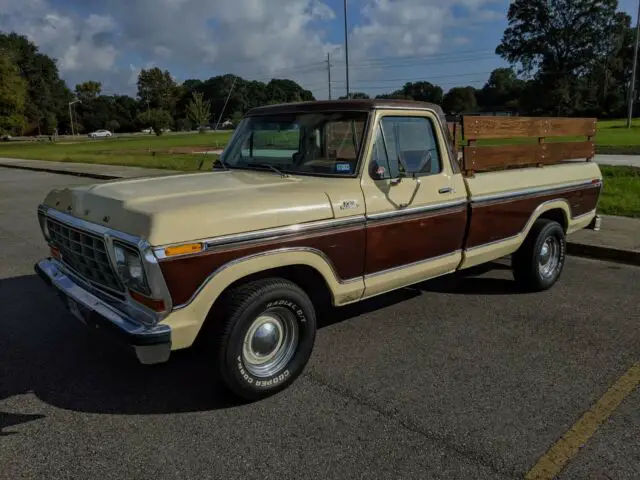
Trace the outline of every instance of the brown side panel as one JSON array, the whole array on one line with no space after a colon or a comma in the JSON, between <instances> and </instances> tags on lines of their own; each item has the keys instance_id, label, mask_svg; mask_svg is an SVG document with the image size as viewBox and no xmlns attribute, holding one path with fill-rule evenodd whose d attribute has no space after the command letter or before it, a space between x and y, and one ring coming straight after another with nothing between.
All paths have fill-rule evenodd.
<instances>
[{"instance_id":1,"label":"brown side panel","mask_svg":"<svg viewBox=\"0 0 640 480\"><path fill-rule=\"evenodd\" d=\"M534 137L584 136L589 137L596 135L597 118L557 118L519 117L475 116L465 116L462 121L464 138L477 140L488 139Z\"/></svg>"},{"instance_id":2,"label":"brown side panel","mask_svg":"<svg viewBox=\"0 0 640 480\"><path fill-rule=\"evenodd\" d=\"M451 210L430 213L410 218L406 217L384 222L370 224L367 228L367 253L365 273L370 274L451 253L462 248L466 224L467 215L465 206Z\"/></svg>"},{"instance_id":3,"label":"brown side panel","mask_svg":"<svg viewBox=\"0 0 640 480\"><path fill-rule=\"evenodd\" d=\"M547 201L559 199L566 199L570 206L572 218L590 212L596 208L600 188L596 186L591 186L565 191L504 201L504 200L478 205L472 204L470 228L467 243L467 248L475 247L514 236L522 232L531 216L538 206Z\"/></svg>"},{"instance_id":4,"label":"brown side panel","mask_svg":"<svg viewBox=\"0 0 640 480\"><path fill-rule=\"evenodd\" d=\"M590 141L583 142L565 142L524 145L482 146L466 146L463 151L464 169L479 172L498 167L536 165L548 165L560 163L566 160L591 158L595 153L594 143Z\"/></svg>"},{"instance_id":5,"label":"brown side panel","mask_svg":"<svg viewBox=\"0 0 640 480\"><path fill-rule=\"evenodd\" d=\"M325 254L329 259L339 278L343 280L362 276L364 267L365 233L364 226L348 228L270 241L221 250L216 250L198 255L167 260L162 261L160 265L175 306L187 302L209 275L228 262L250 255L275 249L293 247L305 247L317 249Z\"/></svg>"}]
</instances>

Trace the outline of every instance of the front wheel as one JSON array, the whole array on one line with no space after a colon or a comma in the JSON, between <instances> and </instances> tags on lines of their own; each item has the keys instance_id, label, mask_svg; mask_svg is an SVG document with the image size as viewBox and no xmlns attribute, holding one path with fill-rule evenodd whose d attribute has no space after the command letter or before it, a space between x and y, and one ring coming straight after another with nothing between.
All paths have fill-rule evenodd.
<instances>
[{"instance_id":1,"label":"front wheel","mask_svg":"<svg viewBox=\"0 0 640 480\"><path fill-rule=\"evenodd\" d=\"M566 253L566 237L562 226L556 221L545 219L537 219L520 249L513 255L512 262L513 273L516 281L523 290L538 292L550 289L559 279L564 268Z\"/></svg>"},{"instance_id":2,"label":"front wheel","mask_svg":"<svg viewBox=\"0 0 640 480\"><path fill-rule=\"evenodd\" d=\"M211 319L221 322L217 336L217 364L221 379L232 392L247 400L256 400L270 396L286 388L294 382L304 369L311 355L315 341L316 329L316 318L314 306L305 292L295 284L285 279L272 278L254 281L237 287L227 294L222 312L223 319Z\"/></svg>"}]
</instances>

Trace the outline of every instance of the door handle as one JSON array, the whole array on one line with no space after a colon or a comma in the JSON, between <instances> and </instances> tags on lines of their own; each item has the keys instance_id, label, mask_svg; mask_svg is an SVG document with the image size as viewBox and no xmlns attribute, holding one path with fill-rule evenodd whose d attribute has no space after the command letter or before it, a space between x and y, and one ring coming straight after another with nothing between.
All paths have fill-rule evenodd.
<instances>
[{"instance_id":1,"label":"door handle","mask_svg":"<svg viewBox=\"0 0 640 480\"><path fill-rule=\"evenodd\" d=\"M449 193L453 190L452 189L451 187L446 187L438 190L438 193L441 194Z\"/></svg>"}]
</instances>

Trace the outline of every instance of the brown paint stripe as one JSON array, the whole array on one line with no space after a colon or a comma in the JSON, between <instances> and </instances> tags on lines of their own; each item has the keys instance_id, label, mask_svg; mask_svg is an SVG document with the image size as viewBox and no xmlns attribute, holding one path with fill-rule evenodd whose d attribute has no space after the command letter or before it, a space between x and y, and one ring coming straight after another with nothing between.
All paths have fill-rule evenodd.
<instances>
[{"instance_id":1,"label":"brown paint stripe","mask_svg":"<svg viewBox=\"0 0 640 480\"><path fill-rule=\"evenodd\" d=\"M554 200L566 200L570 208L572 218L588 213L596 209L601 188L591 185L571 190L560 191L506 200L501 199L491 202L476 204L472 204L471 219L467 247L472 248L512 237L522 232L534 211L543 203Z\"/></svg>"}]
</instances>

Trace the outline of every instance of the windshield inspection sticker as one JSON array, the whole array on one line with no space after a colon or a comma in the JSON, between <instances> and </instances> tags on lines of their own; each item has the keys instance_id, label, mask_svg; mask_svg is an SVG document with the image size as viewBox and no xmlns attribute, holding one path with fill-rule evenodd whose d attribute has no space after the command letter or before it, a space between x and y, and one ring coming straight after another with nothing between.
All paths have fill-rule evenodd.
<instances>
[{"instance_id":1,"label":"windshield inspection sticker","mask_svg":"<svg viewBox=\"0 0 640 480\"><path fill-rule=\"evenodd\" d=\"M337 172L346 173L350 173L351 169L351 165L348 163L336 163L335 167Z\"/></svg>"}]
</instances>

